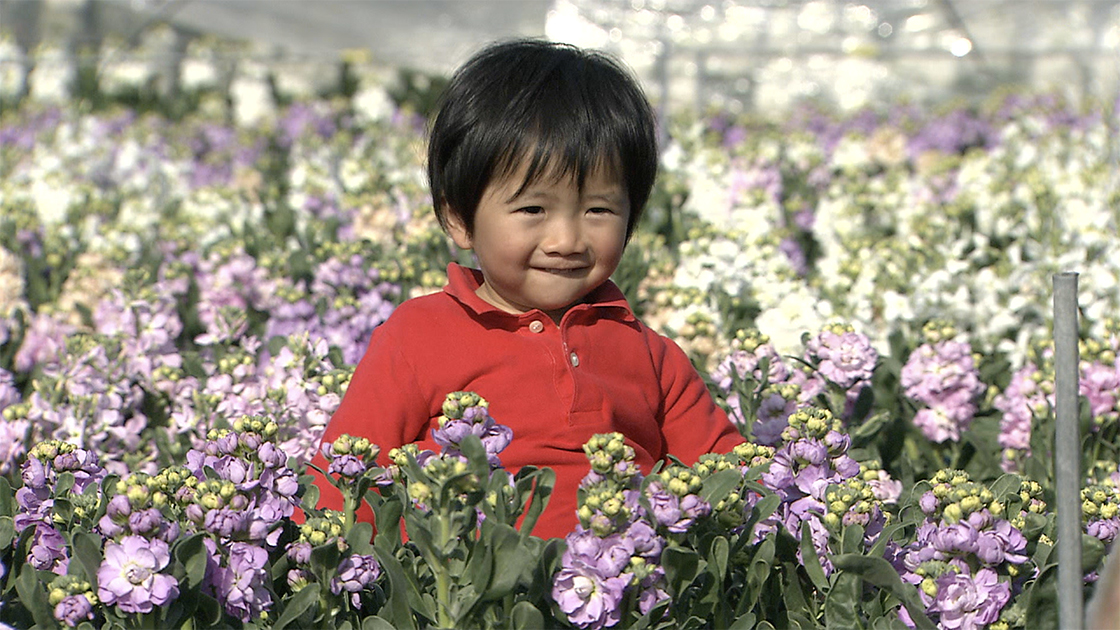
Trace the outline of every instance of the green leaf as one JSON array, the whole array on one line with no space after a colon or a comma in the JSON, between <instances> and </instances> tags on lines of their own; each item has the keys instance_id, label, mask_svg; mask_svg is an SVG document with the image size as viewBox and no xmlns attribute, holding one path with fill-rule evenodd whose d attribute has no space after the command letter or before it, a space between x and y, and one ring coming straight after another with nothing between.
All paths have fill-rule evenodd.
<instances>
[{"instance_id":1,"label":"green leaf","mask_svg":"<svg viewBox=\"0 0 1120 630\"><path fill-rule=\"evenodd\" d=\"M97 573L102 561L101 542L100 538L82 530L78 530L72 533L71 544L73 555L79 560L78 564L84 572L84 578L91 583L97 583Z\"/></svg>"},{"instance_id":2,"label":"green leaf","mask_svg":"<svg viewBox=\"0 0 1120 630\"><path fill-rule=\"evenodd\" d=\"M510 615L510 627L514 629L534 630L545 627L544 616L538 608L528 601L520 601L513 606Z\"/></svg>"},{"instance_id":3,"label":"green leaf","mask_svg":"<svg viewBox=\"0 0 1120 630\"><path fill-rule=\"evenodd\" d=\"M663 550L661 559L665 570L670 593L679 594L694 580L699 571L700 557L694 550L675 547L670 547Z\"/></svg>"},{"instance_id":4,"label":"green leaf","mask_svg":"<svg viewBox=\"0 0 1120 630\"><path fill-rule=\"evenodd\" d=\"M851 443L855 446L862 446L870 442L879 435L885 426L890 423L893 418L892 414L886 410L873 415L851 432ZM866 387L863 391L867 391Z\"/></svg>"},{"instance_id":5,"label":"green leaf","mask_svg":"<svg viewBox=\"0 0 1120 630\"><path fill-rule=\"evenodd\" d=\"M730 469L715 473L704 479L700 494L703 499L713 506L728 496L739 484L742 480L742 473L737 469Z\"/></svg>"},{"instance_id":6,"label":"green leaf","mask_svg":"<svg viewBox=\"0 0 1120 630\"><path fill-rule=\"evenodd\" d=\"M716 536L713 541L707 558L710 568L709 570L717 577L717 583L722 583L728 569L728 562L730 550L730 545L727 539L722 536Z\"/></svg>"},{"instance_id":7,"label":"green leaf","mask_svg":"<svg viewBox=\"0 0 1120 630\"><path fill-rule=\"evenodd\" d=\"M758 545L749 565L747 572L746 588L744 594L744 602L748 608L753 608L765 584L773 574L774 568L774 559L776 548L775 537L772 535L767 537Z\"/></svg>"},{"instance_id":8,"label":"green leaf","mask_svg":"<svg viewBox=\"0 0 1120 630\"><path fill-rule=\"evenodd\" d=\"M1082 547L1081 551L1082 559L1082 573L1086 573L1100 569L1106 555L1107 550L1103 542L1095 536L1082 532Z\"/></svg>"},{"instance_id":9,"label":"green leaf","mask_svg":"<svg viewBox=\"0 0 1120 630\"><path fill-rule=\"evenodd\" d=\"M185 589L191 589L201 584L205 578L209 552L203 543L205 534L199 533L180 540L175 546L174 554L179 563L184 567L185 575Z\"/></svg>"},{"instance_id":10,"label":"green leaf","mask_svg":"<svg viewBox=\"0 0 1120 630\"><path fill-rule=\"evenodd\" d=\"M15 513L13 497L14 493L7 478L0 476L0 517L13 518Z\"/></svg>"},{"instance_id":11,"label":"green leaf","mask_svg":"<svg viewBox=\"0 0 1120 630\"><path fill-rule=\"evenodd\" d=\"M492 572L489 585L483 593L483 600L497 600L513 592L526 566L536 562L537 557L530 553L521 543L519 533L511 526L501 523L495 523L487 528L488 537L487 546L491 549L494 566L496 570ZM484 587L479 585L480 590Z\"/></svg>"},{"instance_id":12,"label":"green leaf","mask_svg":"<svg viewBox=\"0 0 1120 630\"><path fill-rule=\"evenodd\" d=\"M728 627L727 630L751 630L756 628L756 616L752 613L748 612L734 620Z\"/></svg>"},{"instance_id":13,"label":"green leaf","mask_svg":"<svg viewBox=\"0 0 1120 630\"><path fill-rule=\"evenodd\" d=\"M404 509L402 502L397 498L393 498L384 500L376 514L377 538L384 539L391 547L398 547L402 544L401 537L401 520Z\"/></svg>"},{"instance_id":14,"label":"green leaf","mask_svg":"<svg viewBox=\"0 0 1120 630\"><path fill-rule=\"evenodd\" d=\"M556 476L554 471L548 467L535 470L534 476L535 484L532 491L532 495L520 528L520 533L523 540L529 537L539 518L548 503L554 488Z\"/></svg>"},{"instance_id":15,"label":"green leaf","mask_svg":"<svg viewBox=\"0 0 1120 630\"><path fill-rule=\"evenodd\" d=\"M1055 562L1041 570L1038 577L1024 594L1027 600L1026 616L1036 627L1045 628L1059 628L1058 601L1058 566Z\"/></svg>"},{"instance_id":16,"label":"green leaf","mask_svg":"<svg viewBox=\"0 0 1120 630\"><path fill-rule=\"evenodd\" d=\"M997 501L1003 501L1008 494L1018 494L1021 486L1022 480L1018 475L1012 474L1004 474L990 485L990 489Z\"/></svg>"},{"instance_id":17,"label":"green leaf","mask_svg":"<svg viewBox=\"0 0 1120 630\"><path fill-rule=\"evenodd\" d=\"M859 615L862 581L859 576L852 572L841 572L835 577L824 603L825 623L827 628L848 628L853 629L862 628Z\"/></svg>"},{"instance_id":18,"label":"green leaf","mask_svg":"<svg viewBox=\"0 0 1120 630\"><path fill-rule=\"evenodd\" d=\"M381 612L395 628L402 630L411 629L415 630L416 626L413 609L430 619L435 619L434 606L425 605L417 587L405 574L400 562L390 549L385 548L380 544L374 546L374 553L382 569L389 577L389 589L388 598Z\"/></svg>"},{"instance_id":19,"label":"green leaf","mask_svg":"<svg viewBox=\"0 0 1120 630\"><path fill-rule=\"evenodd\" d=\"M841 547L843 553L859 553L862 547L864 535L864 530L862 526L854 523L844 527L842 534Z\"/></svg>"},{"instance_id":20,"label":"green leaf","mask_svg":"<svg viewBox=\"0 0 1120 630\"><path fill-rule=\"evenodd\" d=\"M0 550L6 550L11 546L15 538L15 530L12 516L0 516Z\"/></svg>"},{"instance_id":21,"label":"green leaf","mask_svg":"<svg viewBox=\"0 0 1120 630\"><path fill-rule=\"evenodd\" d=\"M800 547L803 565L814 587L823 594L829 590L829 583L821 564L819 555L813 543L808 521L803 521L801 525L801 532Z\"/></svg>"},{"instance_id":22,"label":"green leaf","mask_svg":"<svg viewBox=\"0 0 1120 630\"><path fill-rule=\"evenodd\" d=\"M329 583L331 579L335 576L341 559L341 553L336 542L329 542L312 549L310 556L309 564L313 575L322 583Z\"/></svg>"},{"instance_id":23,"label":"green leaf","mask_svg":"<svg viewBox=\"0 0 1120 630\"><path fill-rule=\"evenodd\" d=\"M838 570L851 572L877 587L893 595L905 605L917 630L935 630L936 627L926 614L924 606L919 598L916 588L903 583L896 569L885 558L864 556L857 554L844 554L832 557L833 566Z\"/></svg>"},{"instance_id":24,"label":"green leaf","mask_svg":"<svg viewBox=\"0 0 1120 630\"><path fill-rule=\"evenodd\" d=\"M31 613L36 625L45 628L55 627L55 622L44 585L38 580L38 572L29 564L24 564L16 582L16 589L21 603Z\"/></svg>"},{"instance_id":25,"label":"green leaf","mask_svg":"<svg viewBox=\"0 0 1120 630\"><path fill-rule=\"evenodd\" d=\"M356 522L347 535L346 540L350 547L352 553L363 555L371 555L373 546L371 542L374 534L373 525L367 522Z\"/></svg>"},{"instance_id":26,"label":"green leaf","mask_svg":"<svg viewBox=\"0 0 1120 630\"><path fill-rule=\"evenodd\" d=\"M362 620L361 630L394 630L394 626L386 620L378 616L370 616Z\"/></svg>"},{"instance_id":27,"label":"green leaf","mask_svg":"<svg viewBox=\"0 0 1120 630\"><path fill-rule=\"evenodd\" d=\"M300 590L292 597L286 601L283 611L273 627L277 630L281 630L298 619L318 601L320 597L321 584L310 583Z\"/></svg>"}]
</instances>

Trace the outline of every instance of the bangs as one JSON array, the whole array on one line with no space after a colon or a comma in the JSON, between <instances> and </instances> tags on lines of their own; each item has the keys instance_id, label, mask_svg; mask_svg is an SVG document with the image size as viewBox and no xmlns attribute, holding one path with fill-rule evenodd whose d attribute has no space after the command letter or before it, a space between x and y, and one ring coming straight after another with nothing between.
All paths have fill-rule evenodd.
<instances>
[{"instance_id":1,"label":"bangs","mask_svg":"<svg viewBox=\"0 0 1120 630\"><path fill-rule=\"evenodd\" d=\"M524 168L522 179L513 197L519 196L529 187L539 182L554 183L574 179L578 190L582 192L587 178L591 173L599 172L611 179L625 182L617 152L604 147L592 148L580 146L557 147L552 144L541 141L526 144L500 156L495 163L491 179L509 179L515 177Z\"/></svg>"}]
</instances>

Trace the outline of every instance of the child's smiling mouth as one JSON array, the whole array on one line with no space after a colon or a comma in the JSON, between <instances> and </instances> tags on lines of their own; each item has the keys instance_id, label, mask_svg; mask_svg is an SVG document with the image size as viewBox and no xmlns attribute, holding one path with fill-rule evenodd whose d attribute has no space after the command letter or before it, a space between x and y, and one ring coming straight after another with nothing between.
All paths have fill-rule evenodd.
<instances>
[{"instance_id":1,"label":"child's smiling mouth","mask_svg":"<svg viewBox=\"0 0 1120 630\"><path fill-rule=\"evenodd\" d=\"M565 276L574 276L584 274L591 267L583 266L579 266L577 267L535 267L535 269L554 275Z\"/></svg>"}]
</instances>

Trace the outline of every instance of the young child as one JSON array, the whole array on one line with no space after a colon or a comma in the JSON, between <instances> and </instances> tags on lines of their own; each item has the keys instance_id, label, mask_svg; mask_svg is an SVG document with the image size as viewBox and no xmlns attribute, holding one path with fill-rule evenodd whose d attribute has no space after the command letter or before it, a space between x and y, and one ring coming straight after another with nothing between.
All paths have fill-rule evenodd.
<instances>
[{"instance_id":1,"label":"young child","mask_svg":"<svg viewBox=\"0 0 1120 630\"><path fill-rule=\"evenodd\" d=\"M594 434L617 431L625 435L644 471L671 454L690 464L706 452L729 450L743 440L713 399L682 349L643 325L634 315L617 286L610 281L651 191L658 164L655 119L641 88L621 65L605 55L545 41L523 40L494 44L475 55L453 76L432 127L428 155L430 185L438 220L458 246L473 251L480 270L450 264L447 285L440 293L409 299L378 327L322 440L329 442L344 433L365 437L382 448L382 464L389 449L413 442L438 452L430 437L446 393L472 390L490 402L490 415L513 430L513 440L499 456L511 474L526 465L553 468L557 485L533 534L542 537L562 537L576 527L577 487L590 467L581 446ZM323 480L320 507L341 508L341 495Z\"/></svg>"}]
</instances>

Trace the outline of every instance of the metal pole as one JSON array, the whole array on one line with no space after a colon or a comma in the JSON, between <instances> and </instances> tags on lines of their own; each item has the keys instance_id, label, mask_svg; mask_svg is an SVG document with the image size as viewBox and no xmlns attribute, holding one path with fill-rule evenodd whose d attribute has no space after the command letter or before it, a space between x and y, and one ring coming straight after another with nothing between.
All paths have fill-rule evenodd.
<instances>
[{"instance_id":1,"label":"metal pole","mask_svg":"<svg viewBox=\"0 0 1120 630\"><path fill-rule=\"evenodd\" d=\"M1079 418L1079 350L1077 290L1078 273L1065 272L1053 275L1054 297L1054 351L1056 421L1054 446L1054 466L1056 483L1057 527L1059 626L1065 630L1080 630L1083 626L1083 578L1081 567L1082 520L1080 491L1081 485Z\"/></svg>"}]
</instances>

